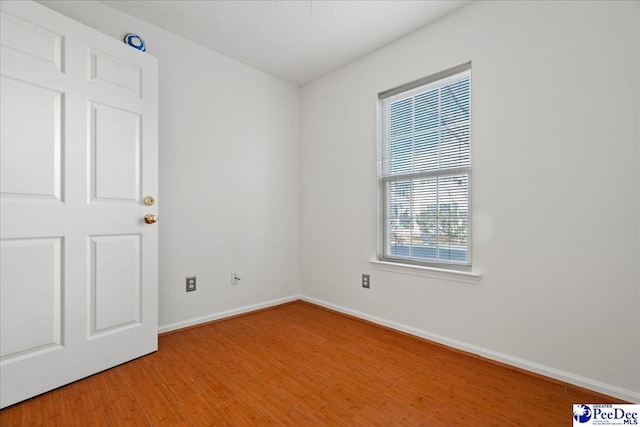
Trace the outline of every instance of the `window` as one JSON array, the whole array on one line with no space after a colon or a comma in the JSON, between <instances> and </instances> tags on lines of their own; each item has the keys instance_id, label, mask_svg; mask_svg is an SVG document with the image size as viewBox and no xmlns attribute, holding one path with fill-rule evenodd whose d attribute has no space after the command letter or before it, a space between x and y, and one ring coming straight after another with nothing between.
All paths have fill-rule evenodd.
<instances>
[{"instance_id":1,"label":"window","mask_svg":"<svg viewBox=\"0 0 640 427\"><path fill-rule=\"evenodd\" d=\"M379 258L384 261L408 263L451 269L471 270L470 200L471 158L470 144L471 140L471 75L470 64L466 64L383 93L379 94L379 192L381 217L379 228Z\"/></svg>"}]
</instances>

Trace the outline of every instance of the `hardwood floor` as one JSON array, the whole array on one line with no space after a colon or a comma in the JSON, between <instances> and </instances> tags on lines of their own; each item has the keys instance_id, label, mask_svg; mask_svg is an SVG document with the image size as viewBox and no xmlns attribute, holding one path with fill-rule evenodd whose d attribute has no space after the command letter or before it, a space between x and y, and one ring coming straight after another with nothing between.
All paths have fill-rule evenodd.
<instances>
[{"instance_id":1,"label":"hardwood floor","mask_svg":"<svg viewBox=\"0 0 640 427\"><path fill-rule=\"evenodd\" d=\"M615 399L495 364L400 333L302 302L294 303L160 336L157 352L5 409L0 412L0 426L195 426L218 425L258 426L267 425L321 426L513 426L559 426L572 424L572 403L621 402Z\"/></svg>"}]
</instances>

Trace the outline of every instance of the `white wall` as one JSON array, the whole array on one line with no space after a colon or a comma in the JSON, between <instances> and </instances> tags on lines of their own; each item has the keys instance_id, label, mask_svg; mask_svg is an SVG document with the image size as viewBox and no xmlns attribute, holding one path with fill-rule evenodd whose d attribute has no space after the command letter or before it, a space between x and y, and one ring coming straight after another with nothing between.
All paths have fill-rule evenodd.
<instances>
[{"instance_id":1,"label":"white wall","mask_svg":"<svg viewBox=\"0 0 640 427\"><path fill-rule=\"evenodd\" d=\"M299 180L299 88L94 1L41 1L44 5L120 40L128 32L138 33L146 40L149 54L159 57L160 112L159 168L160 172L159 219L159 322L161 330L187 324L194 319L203 320L250 306L297 295L299 274L300 185ZM197 292L185 293L185 277L189 275L197 275ZM230 286L231 271L240 272L241 285Z\"/></svg>"},{"instance_id":2,"label":"white wall","mask_svg":"<svg viewBox=\"0 0 640 427\"><path fill-rule=\"evenodd\" d=\"M621 397L640 401L640 229L640 136L638 124L640 117L640 3L636 2L478 2L430 26L309 84L302 89L302 294L318 302L393 325L498 359ZM470 60L473 68L473 269L483 275L477 285L473 285L373 269L368 262L376 253L376 135L377 93ZM360 287L360 273L371 273L371 290Z\"/></svg>"}]
</instances>

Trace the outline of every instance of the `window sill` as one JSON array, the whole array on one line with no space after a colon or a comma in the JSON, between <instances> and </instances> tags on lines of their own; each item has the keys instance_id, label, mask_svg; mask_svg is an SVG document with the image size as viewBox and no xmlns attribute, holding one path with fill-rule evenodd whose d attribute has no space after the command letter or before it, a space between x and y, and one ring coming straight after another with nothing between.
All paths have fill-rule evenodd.
<instances>
[{"instance_id":1,"label":"window sill","mask_svg":"<svg viewBox=\"0 0 640 427\"><path fill-rule=\"evenodd\" d=\"M479 282L481 275L478 273L444 269L422 266L375 260L369 260L369 262L374 269L410 275L433 278L437 279L476 285Z\"/></svg>"}]
</instances>

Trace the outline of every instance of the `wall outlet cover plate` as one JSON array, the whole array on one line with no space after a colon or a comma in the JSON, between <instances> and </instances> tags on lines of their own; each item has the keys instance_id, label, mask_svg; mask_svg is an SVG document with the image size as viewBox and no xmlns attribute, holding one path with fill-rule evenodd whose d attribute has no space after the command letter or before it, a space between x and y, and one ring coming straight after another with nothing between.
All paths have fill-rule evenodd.
<instances>
[{"instance_id":1,"label":"wall outlet cover plate","mask_svg":"<svg viewBox=\"0 0 640 427\"><path fill-rule=\"evenodd\" d=\"M186 277L186 292L189 292L196 291L196 276L190 276Z\"/></svg>"}]
</instances>

